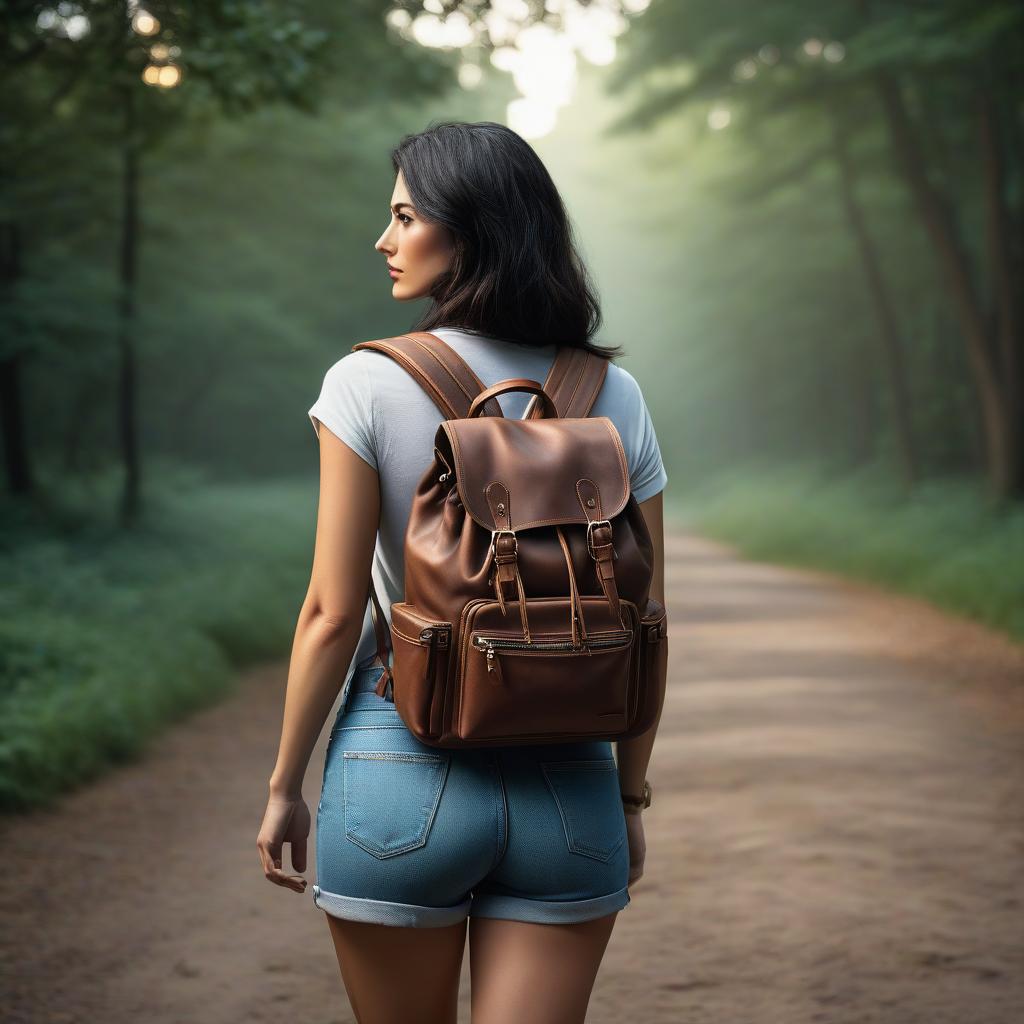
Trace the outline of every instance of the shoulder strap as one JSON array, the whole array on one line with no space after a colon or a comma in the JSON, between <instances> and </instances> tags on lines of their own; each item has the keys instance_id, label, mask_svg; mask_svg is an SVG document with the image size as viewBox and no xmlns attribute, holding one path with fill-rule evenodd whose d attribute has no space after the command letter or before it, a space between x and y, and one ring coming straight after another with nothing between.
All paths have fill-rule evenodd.
<instances>
[{"instance_id":1,"label":"shoulder strap","mask_svg":"<svg viewBox=\"0 0 1024 1024\"><path fill-rule=\"evenodd\" d=\"M427 332L416 332L396 337L362 342L352 346L352 350L371 349L390 356L414 377L448 419L465 418L472 402L484 389L484 384L464 360L441 338ZM496 399L489 399L480 414L503 416Z\"/></svg>"},{"instance_id":2,"label":"shoulder strap","mask_svg":"<svg viewBox=\"0 0 1024 1024\"><path fill-rule=\"evenodd\" d=\"M357 343L351 350L369 349L379 351L394 359L413 376L433 400L446 418L466 418L472 401L485 389L483 383L460 355L439 337L428 332L415 332L406 335ZM552 399L560 417L582 418L588 415L603 385L609 361L577 347L559 347L542 388ZM543 407L532 397L523 418L538 419ZM491 399L482 408L482 415L503 415L496 399Z\"/></svg>"},{"instance_id":3,"label":"shoulder strap","mask_svg":"<svg viewBox=\"0 0 1024 1024\"><path fill-rule=\"evenodd\" d=\"M559 347L542 389L552 398L560 418L582 418L587 417L603 385L607 370L608 360L579 348ZM529 402L523 418L537 419L543 410L535 396Z\"/></svg>"},{"instance_id":4,"label":"shoulder strap","mask_svg":"<svg viewBox=\"0 0 1024 1024\"><path fill-rule=\"evenodd\" d=\"M353 351L368 349L377 351L395 360L417 381L447 418L466 418L472 401L485 389L483 383L465 361L441 338L426 332L415 332L407 335L358 343L351 347ZM374 692L393 701L393 676L390 664L390 642L384 612L375 591L371 573L368 588L372 623L374 628L377 659L383 668ZM496 397L486 402L481 410L482 415L503 415Z\"/></svg>"}]
</instances>

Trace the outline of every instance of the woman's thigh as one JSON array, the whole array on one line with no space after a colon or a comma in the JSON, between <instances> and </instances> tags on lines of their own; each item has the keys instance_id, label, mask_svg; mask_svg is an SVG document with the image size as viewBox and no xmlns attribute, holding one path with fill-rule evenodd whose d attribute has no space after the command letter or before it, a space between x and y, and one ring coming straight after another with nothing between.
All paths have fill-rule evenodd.
<instances>
[{"instance_id":1,"label":"woman's thigh","mask_svg":"<svg viewBox=\"0 0 1024 1024\"><path fill-rule=\"evenodd\" d=\"M325 915L329 925L346 991L358 1024L409 1024L420 1021L442 1024L456 1024L459 983L466 936L466 920L450 926L429 929L372 924Z\"/></svg>"},{"instance_id":2,"label":"woman's thigh","mask_svg":"<svg viewBox=\"0 0 1024 1024\"><path fill-rule=\"evenodd\" d=\"M617 913L575 924L543 924L494 918L471 918L469 930L472 1013L472 1024L583 1024L597 973L617 917Z\"/></svg>"}]
</instances>

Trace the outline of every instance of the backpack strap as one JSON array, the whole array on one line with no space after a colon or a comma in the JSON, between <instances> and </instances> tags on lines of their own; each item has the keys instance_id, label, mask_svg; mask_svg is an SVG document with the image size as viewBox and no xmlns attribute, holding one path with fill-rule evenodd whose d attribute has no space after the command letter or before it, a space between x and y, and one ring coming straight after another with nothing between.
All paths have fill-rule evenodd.
<instances>
[{"instance_id":1,"label":"backpack strap","mask_svg":"<svg viewBox=\"0 0 1024 1024\"><path fill-rule=\"evenodd\" d=\"M439 408L444 418L467 418L471 403L486 387L467 363L441 338L427 332L414 332L406 335L357 343L351 351L366 349L377 351L393 359L414 378ZM377 695L393 701L393 673L390 665L388 632L385 615L375 591L371 573L368 591L378 659L383 670L375 689ZM491 398L482 407L480 415L503 415L496 398Z\"/></svg>"},{"instance_id":2,"label":"backpack strap","mask_svg":"<svg viewBox=\"0 0 1024 1024\"><path fill-rule=\"evenodd\" d=\"M563 346L559 348L543 386L543 391L551 397L560 417L582 418L587 417L602 388L607 371L608 360L579 348ZM528 404L523 419L539 419L542 408L534 396Z\"/></svg>"},{"instance_id":3,"label":"backpack strap","mask_svg":"<svg viewBox=\"0 0 1024 1024\"><path fill-rule=\"evenodd\" d=\"M427 332L416 332L406 335L357 343L351 350L369 349L381 352L398 362L420 385L432 399L447 419L466 418L472 401L485 389L483 383L465 361L441 338ZM482 408L481 415L503 415L496 398L491 398Z\"/></svg>"}]
</instances>

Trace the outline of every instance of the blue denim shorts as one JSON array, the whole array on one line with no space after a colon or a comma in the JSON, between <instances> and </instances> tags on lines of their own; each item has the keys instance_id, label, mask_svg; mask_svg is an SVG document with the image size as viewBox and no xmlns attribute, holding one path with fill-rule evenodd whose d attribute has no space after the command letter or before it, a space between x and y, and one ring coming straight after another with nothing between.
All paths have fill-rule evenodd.
<instances>
[{"instance_id":1,"label":"blue denim shorts","mask_svg":"<svg viewBox=\"0 0 1024 1024\"><path fill-rule=\"evenodd\" d=\"M617 771L610 741L469 749L442 749L423 744L412 735L390 701L376 695L374 688L382 668L356 669L344 710L337 716L329 739L321 795L317 811L315 905L339 918L397 926L438 927L456 923L472 915L544 923L577 923L618 911L628 904L629 853Z\"/></svg>"}]
</instances>

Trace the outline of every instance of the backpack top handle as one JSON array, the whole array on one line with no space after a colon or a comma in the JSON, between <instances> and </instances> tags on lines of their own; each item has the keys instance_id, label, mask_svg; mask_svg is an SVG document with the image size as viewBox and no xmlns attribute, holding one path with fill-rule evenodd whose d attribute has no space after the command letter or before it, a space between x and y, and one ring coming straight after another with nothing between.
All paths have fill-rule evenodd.
<instances>
[{"instance_id":1,"label":"backpack top handle","mask_svg":"<svg viewBox=\"0 0 1024 1024\"><path fill-rule=\"evenodd\" d=\"M466 418L474 418L488 400L506 392L519 391L530 392L538 397L545 412L545 418L558 418L559 414L554 401L544 390L539 382L526 378L510 378L485 389L471 402Z\"/></svg>"}]
</instances>

